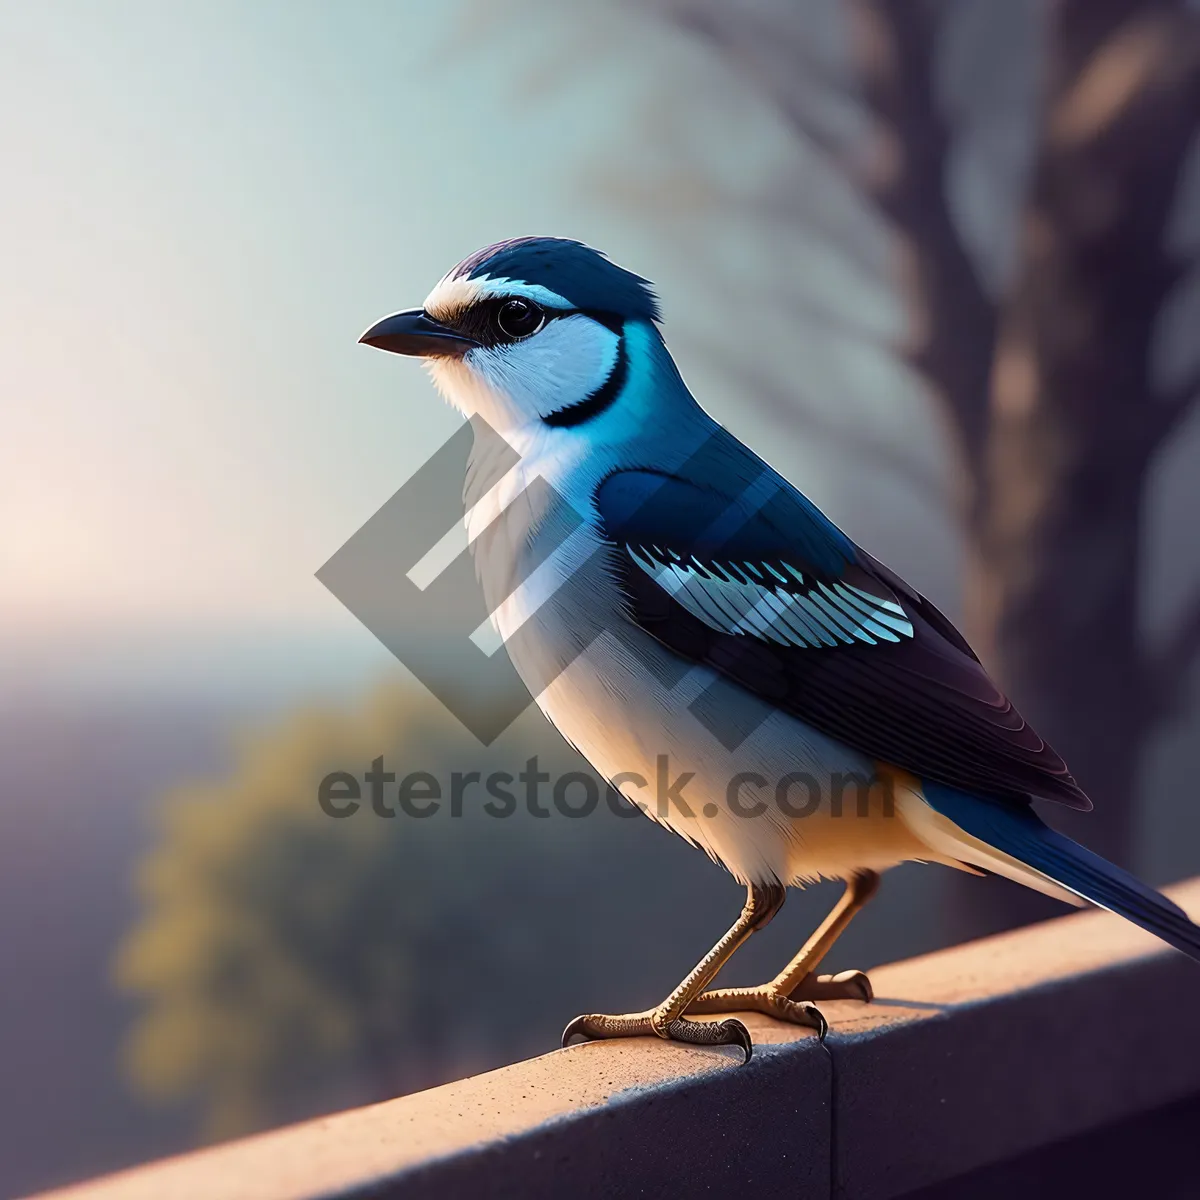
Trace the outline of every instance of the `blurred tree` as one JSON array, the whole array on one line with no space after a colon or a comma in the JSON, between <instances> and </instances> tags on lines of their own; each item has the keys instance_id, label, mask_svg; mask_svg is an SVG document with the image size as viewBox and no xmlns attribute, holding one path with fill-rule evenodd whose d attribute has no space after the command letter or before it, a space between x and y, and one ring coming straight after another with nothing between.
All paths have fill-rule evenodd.
<instances>
[{"instance_id":1,"label":"blurred tree","mask_svg":"<svg viewBox=\"0 0 1200 1200\"><path fill-rule=\"evenodd\" d=\"M775 109L805 155L833 163L886 221L908 313L901 349L940 413L957 464L956 513L966 547L966 628L984 661L1063 754L1098 805L1080 833L1095 849L1119 861L1130 858L1138 763L1150 735L1175 712L1200 645L1200 596L1161 645L1147 646L1141 631L1139 595L1148 486L1158 455L1200 396L1200 365L1193 336L1181 353L1163 355L1160 340L1196 248L1177 232L1181 188L1200 127L1200 12L1182 0L1048 0L1030 7L931 0L746 0L653 0L657 15L701 41ZM1040 88L1023 102L1033 160L1011 260L989 274L954 195L952 152L967 116L962 95L989 74L1020 77L1021 60L992 27L1025 19L1043 60ZM975 80L948 82L948 41L972 37ZM810 221L812 203L771 196L768 217ZM819 186L809 172L799 190Z\"/></svg>"},{"instance_id":2,"label":"blurred tree","mask_svg":"<svg viewBox=\"0 0 1200 1200\"><path fill-rule=\"evenodd\" d=\"M237 768L226 781L182 787L162 805L160 841L138 870L144 916L119 949L117 983L145 1001L126 1045L127 1072L140 1093L157 1100L199 1100L212 1136L227 1136L340 1103L381 1099L547 1048L568 1015L604 990L602 945L607 937L637 972L646 973L645 953L622 935L646 911L638 885L616 893L603 868L603 848L627 826L602 804L588 820L529 819L521 782L512 787L520 805L509 820L482 813L487 796L478 785L464 795L461 819L449 819L451 772L506 770L515 776L537 750L538 713L529 714L492 750L485 750L436 703L407 687L382 688L358 713L302 713L244 740ZM331 770L362 775L378 755L397 777L416 770L432 772L442 788L443 808L429 819L382 819L371 812L366 786L360 812L333 820L317 804L318 781ZM594 941L576 936L575 916L594 907L601 896L616 924L597 923ZM558 775L583 765L554 737L539 766ZM641 827L633 851L618 856L637 867L638 853L663 848ZM394 809L397 785L389 784L384 799ZM549 785L540 802L553 813Z\"/></svg>"}]
</instances>

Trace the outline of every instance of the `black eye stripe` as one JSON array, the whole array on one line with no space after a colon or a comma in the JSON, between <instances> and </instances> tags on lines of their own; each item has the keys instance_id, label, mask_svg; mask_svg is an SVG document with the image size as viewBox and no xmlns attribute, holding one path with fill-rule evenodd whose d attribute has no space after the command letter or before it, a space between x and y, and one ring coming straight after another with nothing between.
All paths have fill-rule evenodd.
<instances>
[{"instance_id":1,"label":"black eye stripe","mask_svg":"<svg viewBox=\"0 0 1200 1200\"><path fill-rule=\"evenodd\" d=\"M495 316L500 307L510 300L521 300L535 304L530 298L516 293L487 298L458 313L452 319L441 321L444 325L471 338L486 347L513 344L511 340L500 335L496 325ZM573 315L583 315L598 322L615 334L620 334L624 323L623 318L615 313L599 310L539 306L544 313L544 327L553 321Z\"/></svg>"},{"instance_id":2,"label":"black eye stripe","mask_svg":"<svg viewBox=\"0 0 1200 1200\"><path fill-rule=\"evenodd\" d=\"M587 309L576 310L605 327L618 336L622 334L625 322L625 318L615 313L599 310Z\"/></svg>"}]
</instances>

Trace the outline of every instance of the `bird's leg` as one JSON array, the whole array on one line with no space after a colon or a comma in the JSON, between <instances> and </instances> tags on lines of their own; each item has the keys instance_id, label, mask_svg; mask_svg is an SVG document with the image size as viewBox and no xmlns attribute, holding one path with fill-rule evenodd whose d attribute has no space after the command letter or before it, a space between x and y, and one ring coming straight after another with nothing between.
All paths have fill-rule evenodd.
<instances>
[{"instance_id":1,"label":"bird's leg","mask_svg":"<svg viewBox=\"0 0 1200 1200\"><path fill-rule=\"evenodd\" d=\"M741 1046L747 1061L753 1050L747 1028L740 1021L698 1022L683 1019L683 1013L718 972L735 950L754 932L767 924L783 904L786 894L782 885L775 882L767 885L750 884L745 904L737 921L664 1001L655 1008L639 1013L620 1015L591 1014L579 1016L569 1023L563 1035L564 1046L577 1034L586 1038L612 1038L653 1035L666 1039L702 1045L734 1044ZM791 1005L798 1011L812 1008L811 1024L821 1019L811 1005Z\"/></svg>"},{"instance_id":2,"label":"bird's leg","mask_svg":"<svg viewBox=\"0 0 1200 1200\"><path fill-rule=\"evenodd\" d=\"M784 970L767 984L758 987L719 989L702 993L687 1009L694 1014L754 1011L796 1022L793 1011L803 1006L797 1002L825 999L849 998L869 1001L873 994L868 977L862 971L848 971L832 976L816 976L815 969L855 915L877 891L880 876L875 871L861 871L852 876L837 904Z\"/></svg>"}]
</instances>

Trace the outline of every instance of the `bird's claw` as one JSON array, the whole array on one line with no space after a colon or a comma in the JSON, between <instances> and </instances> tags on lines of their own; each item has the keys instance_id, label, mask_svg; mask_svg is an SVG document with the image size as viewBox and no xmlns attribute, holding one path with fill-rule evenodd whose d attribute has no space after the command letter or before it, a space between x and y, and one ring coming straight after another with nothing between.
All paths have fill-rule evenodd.
<instances>
[{"instance_id":1,"label":"bird's claw","mask_svg":"<svg viewBox=\"0 0 1200 1200\"><path fill-rule=\"evenodd\" d=\"M590 1036L588 1029L588 1015L579 1015L571 1020L565 1027L561 1037L561 1046L565 1048L570 1045L573 1038L579 1036L586 1039Z\"/></svg>"},{"instance_id":2,"label":"bird's claw","mask_svg":"<svg viewBox=\"0 0 1200 1200\"><path fill-rule=\"evenodd\" d=\"M642 1013L617 1016L602 1014L585 1014L578 1016L568 1023L562 1035L562 1046L566 1047L573 1037L579 1036L587 1040L643 1036L658 1036L657 1032L652 1023L652 1013Z\"/></svg>"},{"instance_id":3,"label":"bird's claw","mask_svg":"<svg viewBox=\"0 0 1200 1200\"><path fill-rule=\"evenodd\" d=\"M681 1018L674 1021L667 1027L668 1037L673 1040L696 1045L735 1045L741 1048L743 1055L743 1065L751 1060L753 1053L753 1044L749 1031L741 1021L734 1019L712 1022L687 1021Z\"/></svg>"},{"instance_id":4,"label":"bird's claw","mask_svg":"<svg viewBox=\"0 0 1200 1200\"><path fill-rule=\"evenodd\" d=\"M584 1014L570 1021L562 1034L562 1046L566 1046L577 1036L587 1039L605 1039L640 1036L656 1036L681 1043L702 1046L737 1045L743 1053L743 1064L749 1061L753 1053L753 1045L748 1029L741 1021L734 1019L712 1022L694 1021L678 1018L664 1025L654 1020L655 1014L651 1012L616 1016L597 1014Z\"/></svg>"},{"instance_id":5,"label":"bird's claw","mask_svg":"<svg viewBox=\"0 0 1200 1200\"><path fill-rule=\"evenodd\" d=\"M831 975L809 975L789 994L791 1000L819 1000L848 999L869 1002L874 998L873 989L869 978L865 972L858 970L849 970Z\"/></svg>"},{"instance_id":6,"label":"bird's claw","mask_svg":"<svg viewBox=\"0 0 1200 1200\"><path fill-rule=\"evenodd\" d=\"M692 1002L688 1009L689 1013L731 1013L753 1011L793 1024L814 1029L823 1041L828 1031L828 1023L819 1009L807 1000L794 1000L779 993L769 986L760 988L735 988L715 990L703 993Z\"/></svg>"}]
</instances>

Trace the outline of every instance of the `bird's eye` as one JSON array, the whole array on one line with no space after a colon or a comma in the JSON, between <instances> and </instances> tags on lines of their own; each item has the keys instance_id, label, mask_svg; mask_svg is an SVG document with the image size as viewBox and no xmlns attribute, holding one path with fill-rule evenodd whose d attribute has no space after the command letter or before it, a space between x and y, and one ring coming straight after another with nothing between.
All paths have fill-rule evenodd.
<instances>
[{"instance_id":1,"label":"bird's eye","mask_svg":"<svg viewBox=\"0 0 1200 1200\"><path fill-rule=\"evenodd\" d=\"M514 341L530 336L541 328L545 320L545 312L540 306L527 300L514 298L505 301L495 312L495 321L498 329L506 338Z\"/></svg>"}]
</instances>

